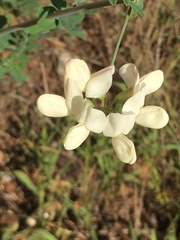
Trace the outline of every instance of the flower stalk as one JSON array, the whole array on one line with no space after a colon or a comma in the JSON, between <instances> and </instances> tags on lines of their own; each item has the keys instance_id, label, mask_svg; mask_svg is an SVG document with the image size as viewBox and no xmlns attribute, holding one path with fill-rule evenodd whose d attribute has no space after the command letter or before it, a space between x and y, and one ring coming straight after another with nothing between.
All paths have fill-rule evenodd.
<instances>
[{"instance_id":1,"label":"flower stalk","mask_svg":"<svg viewBox=\"0 0 180 240\"><path fill-rule=\"evenodd\" d=\"M121 42L127 26L128 22L130 18L131 13L131 9L129 8L127 13L126 18L121 31L120 32L117 43L115 49L111 62L111 65L114 65L116 59L120 46Z\"/></svg>"}]
</instances>

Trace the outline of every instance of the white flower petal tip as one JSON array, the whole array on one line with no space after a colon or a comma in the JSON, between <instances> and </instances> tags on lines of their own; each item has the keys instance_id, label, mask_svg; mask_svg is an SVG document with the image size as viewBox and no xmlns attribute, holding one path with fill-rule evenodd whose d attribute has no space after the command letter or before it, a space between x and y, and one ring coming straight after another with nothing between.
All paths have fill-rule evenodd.
<instances>
[{"instance_id":1,"label":"white flower petal tip","mask_svg":"<svg viewBox=\"0 0 180 240\"><path fill-rule=\"evenodd\" d=\"M42 94L37 100L37 107L40 112L44 115L50 117L64 117L69 115L69 111L66 105L66 99L58 95L52 94Z\"/></svg>"},{"instance_id":2,"label":"white flower petal tip","mask_svg":"<svg viewBox=\"0 0 180 240\"><path fill-rule=\"evenodd\" d=\"M163 108L156 106L147 106L142 108L141 108L139 113L137 117L135 122L140 125L144 127L146 127L156 129L160 129L167 125L168 121L169 121L169 117L167 113Z\"/></svg>"},{"instance_id":3,"label":"white flower petal tip","mask_svg":"<svg viewBox=\"0 0 180 240\"><path fill-rule=\"evenodd\" d=\"M139 80L139 74L137 69L135 65L131 63L129 63L124 65L119 69L119 73L122 78L128 87L133 87Z\"/></svg>"},{"instance_id":4,"label":"white flower petal tip","mask_svg":"<svg viewBox=\"0 0 180 240\"><path fill-rule=\"evenodd\" d=\"M115 69L114 65L111 65L91 75L91 77L87 84L86 89L86 97L93 98L99 98L106 94L110 88L112 84L112 75L114 74L115 70Z\"/></svg>"},{"instance_id":5,"label":"white flower petal tip","mask_svg":"<svg viewBox=\"0 0 180 240\"><path fill-rule=\"evenodd\" d=\"M77 148L85 141L88 136L90 132L85 126L84 124L78 124L78 125L71 127L68 132L63 142L64 148L67 150L72 150Z\"/></svg>"},{"instance_id":6,"label":"white flower petal tip","mask_svg":"<svg viewBox=\"0 0 180 240\"><path fill-rule=\"evenodd\" d=\"M135 148L133 142L127 138L127 137L123 135L119 135L118 137L112 138L112 144L117 157L123 162L126 163L131 164L135 163L136 159L137 159L136 154Z\"/></svg>"},{"instance_id":7,"label":"white flower petal tip","mask_svg":"<svg viewBox=\"0 0 180 240\"><path fill-rule=\"evenodd\" d=\"M161 70L157 70L155 71L154 71L144 76L140 79L140 85L144 84L145 82L145 95L147 95L156 91L162 86L164 79L164 75L162 71Z\"/></svg>"},{"instance_id":8,"label":"white flower petal tip","mask_svg":"<svg viewBox=\"0 0 180 240\"><path fill-rule=\"evenodd\" d=\"M87 83L91 76L89 68L85 61L80 59L71 59L66 63L65 68L65 78L64 76L65 83L68 78L73 79L78 85L81 91L84 91Z\"/></svg>"}]
</instances>

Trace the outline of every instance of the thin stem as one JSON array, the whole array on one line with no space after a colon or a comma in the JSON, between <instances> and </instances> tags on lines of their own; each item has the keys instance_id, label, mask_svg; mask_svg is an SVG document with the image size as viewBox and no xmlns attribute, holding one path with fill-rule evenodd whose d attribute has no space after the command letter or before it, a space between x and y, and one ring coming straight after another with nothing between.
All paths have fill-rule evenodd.
<instances>
[{"instance_id":1,"label":"thin stem","mask_svg":"<svg viewBox=\"0 0 180 240\"><path fill-rule=\"evenodd\" d=\"M54 19L70 15L81 12L85 12L86 10L90 10L99 8L107 6L111 5L110 4L108 0L104 0L97 2L93 3L85 4L78 5L77 7L73 7L68 9L62 10L60 10L47 16L47 19ZM16 32L24 29L25 28L32 26L37 24L40 19L39 17L38 17L31 20L25 22L19 23L21 24L14 25L10 27L5 28L0 31L0 37L1 37L10 33ZM117 4L123 3L123 1L122 0L118 0Z\"/></svg>"},{"instance_id":2,"label":"thin stem","mask_svg":"<svg viewBox=\"0 0 180 240\"><path fill-rule=\"evenodd\" d=\"M129 20L131 13L130 15L131 11L129 8L124 24L123 23L123 27L119 35L117 43L115 49L111 62L111 65L114 65L119 49L123 36Z\"/></svg>"}]
</instances>

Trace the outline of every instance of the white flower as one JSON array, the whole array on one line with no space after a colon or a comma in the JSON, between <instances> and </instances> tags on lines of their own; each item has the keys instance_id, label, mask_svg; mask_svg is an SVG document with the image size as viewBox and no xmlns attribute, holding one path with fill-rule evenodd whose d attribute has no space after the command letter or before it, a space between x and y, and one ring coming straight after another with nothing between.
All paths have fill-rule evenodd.
<instances>
[{"instance_id":1,"label":"white flower","mask_svg":"<svg viewBox=\"0 0 180 240\"><path fill-rule=\"evenodd\" d=\"M122 110L126 109L126 110L135 112L137 116L135 122L140 125L143 126L150 128L157 129L163 128L168 122L169 121L169 117L167 113L163 108L155 106L147 106L143 107L144 105L145 96L158 90L161 86L163 82L164 78L163 72L161 70L157 70L150 73L140 78L139 79L139 74L135 65L130 63L122 66L119 70L120 75L123 79L127 85L129 87L133 87L133 89L134 95L130 98L128 99L124 105ZM140 93L140 98L136 96ZM139 101L139 104L136 103Z\"/></svg>"},{"instance_id":2,"label":"white flower","mask_svg":"<svg viewBox=\"0 0 180 240\"><path fill-rule=\"evenodd\" d=\"M122 134L120 135L112 138L112 144L117 157L123 162L126 163L131 164L135 163L135 162L137 158L136 154L135 147L132 141L127 138L127 137Z\"/></svg>"},{"instance_id":3,"label":"white flower","mask_svg":"<svg viewBox=\"0 0 180 240\"><path fill-rule=\"evenodd\" d=\"M113 76L115 70L114 65L111 65L95 73L91 74L89 69L85 61L78 59L71 59L66 63L65 70L65 84L66 84L67 79L71 79L77 83L79 87L79 89L83 92L85 92L85 96L89 98L99 98L106 94L110 88L112 84L112 74Z\"/></svg>"},{"instance_id":4,"label":"white flower","mask_svg":"<svg viewBox=\"0 0 180 240\"><path fill-rule=\"evenodd\" d=\"M103 132L104 135L108 137L112 137L112 144L115 152L118 158L125 163L133 164L136 160L136 154L134 145L132 141L128 139L125 135L126 135L130 132L134 125L136 115L133 113L126 113L128 114L122 113L123 114L117 113L111 113L107 116L106 121L106 127Z\"/></svg>"},{"instance_id":5,"label":"white flower","mask_svg":"<svg viewBox=\"0 0 180 240\"><path fill-rule=\"evenodd\" d=\"M114 66L110 66L99 71L91 75L89 69L87 65L83 60L77 59L72 59L67 62L65 66L64 89L65 98L54 94L44 94L39 97L37 101L37 106L40 112L45 115L49 117L64 117L72 114L75 118L78 123L77 125L70 128L64 140L64 146L67 150L71 150L76 148L80 146L85 140L88 136L91 131L97 133L101 133L105 127L106 121L106 117L104 113L100 110L92 108L88 102L86 98L84 99L82 91L84 91L86 96L92 98L101 97L107 93L112 84L112 76L114 72Z\"/></svg>"},{"instance_id":6,"label":"white flower","mask_svg":"<svg viewBox=\"0 0 180 240\"><path fill-rule=\"evenodd\" d=\"M163 108L156 106L145 106L144 108L145 96L159 89L163 82L163 71L159 70L154 71L146 75L140 79L137 69L134 64L126 64L120 68L119 72L121 76L129 88L133 88L133 94L124 104L122 108L122 113L110 113L107 117L106 122L106 126L103 132L104 136L112 137L112 144L116 154L118 158L122 161L126 163L133 164L136 160L136 153L134 145L132 141L125 136L130 132L134 125L136 123L142 126L157 129L164 127L168 123L169 117L165 110Z\"/></svg>"},{"instance_id":7,"label":"white flower","mask_svg":"<svg viewBox=\"0 0 180 240\"><path fill-rule=\"evenodd\" d=\"M144 106L145 100L145 96L159 89L163 82L163 72L159 70L154 71L140 78L137 69L134 64L126 64L120 68L119 72L129 89L125 95L121 95L122 99L132 90L132 95L125 102L121 110L117 112L119 105L117 105L114 114L113 112L109 113L107 117L103 111L93 108L91 102L86 98L102 98L108 91L112 84L112 76L114 73L114 66L112 65L101 70L93 74L91 74L87 65L83 60L77 59L71 59L65 65L64 88L64 93L65 97L53 94L44 94L37 99L37 106L40 112L49 117L64 117L69 115L73 115L78 124L70 128L64 140L64 145L65 149L70 150L74 149L80 146L88 136L90 132L99 133L103 132L104 136L111 137L114 150L118 158L125 163L133 164L136 160L136 153L134 144L126 135L131 131L135 123L145 127L158 129L163 127L168 123L169 117L165 110L163 108L156 106ZM113 101L116 102L118 97ZM107 107L106 110L109 111Z\"/></svg>"}]
</instances>

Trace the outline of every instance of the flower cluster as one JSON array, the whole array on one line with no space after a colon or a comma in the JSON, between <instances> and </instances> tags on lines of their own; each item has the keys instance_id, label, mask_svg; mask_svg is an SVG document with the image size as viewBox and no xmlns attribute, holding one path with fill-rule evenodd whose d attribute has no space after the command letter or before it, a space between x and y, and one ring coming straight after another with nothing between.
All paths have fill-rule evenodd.
<instances>
[{"instance_id":1,"label":"flower cluster","mask_svg":"<svg viewBox=\"0 0 180 240\"><path fill-rule=\"evenodd\" d=\"M97 109L89 98L98 98L103 99L111 87L113 76L115 69L113 65L111 65L95 73L91 74L87 65L83 60L77 59L71 59L65 65L64 88L64 93L65 97L53 94L44 94L39 97L37 101L37 106L40 112L46 116L53 117L64 117L69 115L73 115L78 124L70 128L64 140L64 149L71 150L78 148L86 139L91 132L98 133L103 133L104 136L111 137L114 150L118 158L125 163L133 164L136 160L136 152L133 142L126 137L126 136L132 129L135 123L146 127L158 129L163 127L168 123L169 117L165 110L157 106L144 106L145 96L159 89L163 82L163 72L159 70L154 71L140 78L137 69L134 64L125 64L120 68L119 73L122 78L132 93L130 97L125 101L122 108L116 106L116 111L107 114L101 110Z\"/></svg>"}]
</instances>

